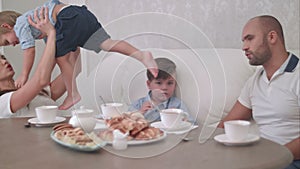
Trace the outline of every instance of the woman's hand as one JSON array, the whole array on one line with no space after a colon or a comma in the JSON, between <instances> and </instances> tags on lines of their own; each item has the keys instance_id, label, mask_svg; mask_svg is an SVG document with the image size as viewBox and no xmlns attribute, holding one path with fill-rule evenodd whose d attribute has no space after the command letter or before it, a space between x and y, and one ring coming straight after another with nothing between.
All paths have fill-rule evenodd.
<instances>
[{"instance_id":1,"label":"woman's hand","mask_svg":"<svg viewBox=\"0 0 300 169\"><path fill-rule=\"evenodd\" d=\"M41 34L40 37L44 37L49 35L51 32L55 32L54 26L50 23L49 18L49 14L48 16L49 11L47 7L42 7L39 12L39 16L38 14L38 10L35 10L34 15L34 20L32 20L31 16L28 16L28 21L30 24L31 25L42 32L42 36Z\"/></svg>"}]
</instances>

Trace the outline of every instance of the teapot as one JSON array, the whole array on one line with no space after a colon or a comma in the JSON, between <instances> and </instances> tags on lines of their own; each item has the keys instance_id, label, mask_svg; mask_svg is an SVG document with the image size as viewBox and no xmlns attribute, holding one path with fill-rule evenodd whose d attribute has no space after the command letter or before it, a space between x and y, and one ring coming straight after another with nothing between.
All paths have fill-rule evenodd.
<instances>
[{"instance_id":1,"label":"teapot","mask_svg":"<svg viewBox=\"0 0 300 169\"><path fill-rule=\"evenodd\" d=\"M93 114L94 111L91 109L85 109L84 106L81 106L80 109L73 110L72 112L72 116L69 121L69 125L70 124L74 127L78 127L82 128L85 132L89 133L93 131L96 125L96 120Z\"/></svg>"}]
</instances>

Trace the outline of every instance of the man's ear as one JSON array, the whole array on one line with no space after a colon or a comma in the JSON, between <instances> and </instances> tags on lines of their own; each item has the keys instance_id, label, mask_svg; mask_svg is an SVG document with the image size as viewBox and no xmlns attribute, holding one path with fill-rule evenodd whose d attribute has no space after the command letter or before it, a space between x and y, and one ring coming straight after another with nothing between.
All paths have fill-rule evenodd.
<instances>
[{"instance_id":1,"label":"man's ear","mask_svg":"<svg viewBox=\"0 0 300 169\"><path fill-rule=\"evenodd\" d=\"M274 44L278 39L278 35L276 31L270 31L268 34L268 39L271 44Z\"/></svg>"},{"instance_id":2,"label":"man's ear","mask_svg":"<svg viewBox=\"0 0 300 169\"><path fill-rule=\"evenodd\" d=\"M0 25L0 27L10 29L14 28L12 26L6 23L4 23Z\"/></svg>"}]
</instances>

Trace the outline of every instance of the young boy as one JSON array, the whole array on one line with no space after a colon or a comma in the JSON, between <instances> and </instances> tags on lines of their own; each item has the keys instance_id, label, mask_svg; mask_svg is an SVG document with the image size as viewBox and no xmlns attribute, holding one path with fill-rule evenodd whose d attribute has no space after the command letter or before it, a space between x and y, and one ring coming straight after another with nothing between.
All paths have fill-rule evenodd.
<instances>
[{"instance_id":1,"label":"young boy","mask_svg":"<svg viewBox=\"0 0 300 169\"><path fill-rule=\"evenodd\" d=\"M155 60L157 64L158 68L158 74L156 78L147 70L147 77L148 79L146 83L149 91L147 96L139 99L130 105L129 111L136 111L136 110L140 111L149 122L159 121L160 117L159 110L171 108L176 108L181 109L186 112L188 112L188 110L184 103L181 100L174 96L176 85L176 67L175 63L170 60L166 58L156 58Z\"/></svg>"},{"instance_id":2,"label":"young boy","mask_svg":"<svg viewBox=\"0 0 300 169\"><path fill-rule=\"evenodd\" d=\"M74 69L74 57L77 58L80 52L80 47L97 52L97 53L101 51L101 49L105 51L116 52L133 57L145 65L155 77L157 74L157 66L150 52L138 50L127 42L120 40L112 40L97 20L97 18L84 6L76 6L63 4L57 0L52 0L49 2L45 3L43 7L46 7L46 11L40 7L35 11L29 11L22 15L13 11L6 11L0 12L0 46L14 45L14 46L20 43L23 50L24 60L21 76L16 81L16 86L19 87L23 86L26 82L34 61L35 51L35 39L42 39L46 40L47 37L35 28L30 26L28 22L28 17L35 18L39 16L44 16L43 12L49 13L50 22L55 26L56 32L56 61L59 66L63 76L67 91L67 96L62 105L60 105L59 109L66 110L81 100L81 98L77 88L76 82L74 77L78 71Z\"/></svg>"}]
</instances>

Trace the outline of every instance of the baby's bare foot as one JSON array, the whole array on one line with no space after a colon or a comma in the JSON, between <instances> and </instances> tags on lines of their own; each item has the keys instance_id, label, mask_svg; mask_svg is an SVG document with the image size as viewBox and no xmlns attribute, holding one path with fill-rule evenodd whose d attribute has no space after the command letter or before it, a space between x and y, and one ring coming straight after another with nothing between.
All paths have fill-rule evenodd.
<instances>
[{"instance_id":1,"label":"baby's bare foot","mask_svg":"<svg viewBox=\"0 0 300 169\"><path fill-rule=\"evenodd\" d=\"M158 68L156 63L151 53L152 52L144 51L143 50L142 55L143 57L141 61L144 65L152 74L155 78L157 77L158 73Z\"/></svg>"},{"instance_id":2,"label":"baby's bare foot","mask_svg":"<svg viewBox=\"0 0 300 169\"><path fill-rule=\"evenodd\" d=\"M71 97L73 96L66 96L68 97L64 100L63 104L59 106L59 110L66 110L73 106L73 105L77 103L81 100L81 97L78 93L78 95Z\"/></svg>"}]
</instances>

